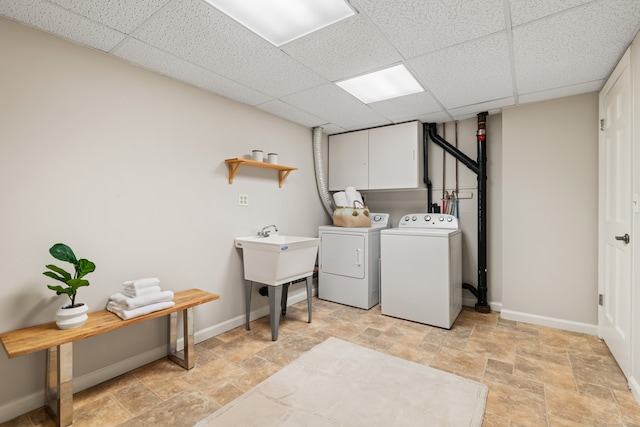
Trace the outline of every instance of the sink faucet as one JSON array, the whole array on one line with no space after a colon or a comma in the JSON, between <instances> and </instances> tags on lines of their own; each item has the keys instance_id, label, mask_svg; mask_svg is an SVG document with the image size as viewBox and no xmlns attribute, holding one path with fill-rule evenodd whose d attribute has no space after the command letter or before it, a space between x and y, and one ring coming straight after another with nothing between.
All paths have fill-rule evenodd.
<instances>
[{"instance_id":1,"label":"sink faucet","mask_svg":"<svg viewBox=\"0 0 640 427\"><path fill-rule=\"evenodd\" d=\"M267 229L273 226L274 232L278 232L278 230L275 224L264 227L259 233L258 231L258 236L263 237L268 237L270 234L270 230Z\"/></svg>"}]
</instances>

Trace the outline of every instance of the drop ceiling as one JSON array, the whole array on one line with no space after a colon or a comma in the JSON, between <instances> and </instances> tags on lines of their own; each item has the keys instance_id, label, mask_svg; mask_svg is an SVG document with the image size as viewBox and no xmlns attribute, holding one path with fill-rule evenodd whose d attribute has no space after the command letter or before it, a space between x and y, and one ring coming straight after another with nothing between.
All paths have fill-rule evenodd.
<instances>
[{"instance_id":1,"label":"drop ceiling","mask_svg":"<svg viewBox=\"0 0 640 427\"><path fill-rule=\"evenodd\" d=\"M605 81L640 28L640 0L349 0L357 15L278 47L274 46L201 0L0 0L1 15L115 56L153 71L260 109L308 127L320 126L329 134L418 119L424 122L444 122L471 117L482 111L499 111L502 107L601 90ZM337 86L334 82L391 66L403 63L425 88L424 92L370 104L363 103Z\"/></svg>"}]
</instances>

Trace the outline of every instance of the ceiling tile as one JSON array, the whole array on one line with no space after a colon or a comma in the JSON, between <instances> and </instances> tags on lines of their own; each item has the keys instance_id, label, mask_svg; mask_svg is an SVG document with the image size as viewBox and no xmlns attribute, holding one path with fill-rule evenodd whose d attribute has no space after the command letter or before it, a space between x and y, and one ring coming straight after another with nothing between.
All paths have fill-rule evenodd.
<instances>
[{"instance_id":1,"label":"ceiling tile","mask_svg":"<svg viewBox=\"0 0 640 427\"><path fill-rule=\"evenodd\" d=\"M431 90L436 99L449 109L474 104L488 100L499 99L513 95L513 89L506 34L504 32L467 43L458 45L406 61L420 82Z\"/></svg>"},{"instance_id":2,"label":"ceiling tile","mask_svg":"<svg viewBox=\"0 0 640 427\"><path fill-rule=\"evenodd\" d=\"M331 82L323 85L313 88L291 95L283 97L282 100L307 112L313 111L315 114L329 122L348 130L360 129L377 125L390 124L390 121L377 113L366 105Z\"/></svg>"},{"instance_id":3,"label":"ceiling tile","mask_svg":"<svg viewBox=\"0 0 640 427\"><path fill-rule=\"evenodd\" d=\"M43 30L91 47L107 52L123 39L126 35L107 27L99 24L91 20L68 11L47 1L41 0L2 0L0 4L0 14L4 15Z\"/></svg>"},{"instance_id":4,"label":"ceiling tile","mask_svg":"<svg viewBox=\"0 0 640 427\"><path fill-rule=\"evenodd\" d=\"M182 60L168 53L155 48L135 39L128 39L113 50L112 54L159 73L185 82L231 99L251 105L260 104L272 99L266 95L198 66Z\"/></svg>"},{"instance_id":5,"label":"ceiling tile","mask_svg":"<svg viewBox=\"0 0 640 427\"><path fill-rule=\"evenodd\" d=\"M593 0L565 0L561 1L555 0L538 0L534 1L528 0L509 0L511 15L511 21L513 26L517 26L540 18L560 12L588 3L595 1Z\"/></svg>"},{"instance_id":6,"label":"ceiling tile","mask_svg":"<svg viewBox=\"0 0 640 427\"><path fill-rule=\"evenodd\" d=\"M515 98L512 96L505 98L466 106L454 109L450 109L449 112L455 120L462 120L467 118L476 116L480 112L498 109L505 107L515 105Z\"/></svg>"},{"instance_id":7,"label":"ceiling tile","mask_svg":"<svg viewBox=\"0 0 640 427\"><path fill-rule=\"evenodd\" d=\"M562 97L564 97L593 92L601 90L605 82L605 79L569 86L526 94L519 94L519 103L521 104L546 100Z\"/></svg>"},{"instance_id":8,"label":"ceiling tile","mask_svg":"<svg viewBox=\"0 0 640 427\"><path fill-rule=\"evenodd\" d=\"M201 0L177 0L159 13L136 33L136 37L150 44L212 71L274 97L278 97L324 83L326 80L252 32Z\"/></svg>"},{"instance_id":9,"label":"ceiling tile","mask_svg":"<svg viewBox=\"0 0 640 427\"><path fill-rule=\"evenodd\" d=\"M453 120L452 116L445 111L436 112L427 114L420 115L414 118L410 117L405 118L405 119L401 121L415 120L413 119L418 120L423 123L440 123L449 122Z\"/></svg>"},{"instance_id":10,"label":"ceiling tile","mask_svg":"<svg viewBox=\"0 0 640 427\"><path fill-rule=\"evenodd\" d=\"M592 3L586 6L574 9L572 13L559 14L518 27L513 30L513 38L517 87L519 92L524 93L538 92L559 87L600 80L607 77L612 69L611 64L617 63L631 40L637 32L640 22L640 0L609 0Z\"/></svg>"},{"instance_id":11,"label":"ceiling tile","mask_svg":"<svg viewBox=\"0 0 640 427\"><path fill-rule=\"evenodd\" d=\"M414 94L373 103L369 104L370 107L382 115L395 122L399 120L403 120L407 117L413 114L421 114L437 112L443 110L439 103L427 92L422 92Z\"/></svg>"},{"instance_id":12,"label":"ceiling tile","mask_svg":"<svg viewBox=\"0 0 640 427\"><path fill-rule=\"evenodd\" d=\"M386 67L388 64L400 62L402 57L372 24L360 14L358 14L350 18L320 30L305 37L300 38L284 46L283 50L294 58L312 69L329 80L334 81L368 72L373 69Z\"/></svg>"},{"instance_id":13,"label":"ceiling tile","mask_svg":"<svg viewBox=\"0 0 640 427\"><path fill-rule=\"evenodd\" d=\"M322 127L323 131L324 134L331 135L339 133L343 133L347 131L347 129L342 128L332 124L324 124L319 127Z\"/></svg>"},{"instance_id":14,"label":"ceiling tile","mask_svg":"<svg viewBox=\"0 0 640 427\"><path fill-rule=\"evenodd\" d=\"M131 33L135 28L145 21L170 0L147 0L143 1L135 0L49 0L53 3L57 4L78 14L127 34Z\"/></svg>"},{"instance_id":15,"label":"ceiling tile","mask_svg":"<svg viewBox=\"0 0 640 427\"><path fill-rule=\"evenodd\" d=\"M402 1L386 0L354 0L353 5L360 11L367 14L389 40L407 59L505 29L504 0L459 0L437 1L411 0Z\"/></svg>"},{"instance_id":16,"label":"ceiling tile","mask_svg":"<svg viewBox=\"0 0 640 427\"><path fill-rule=\"evenodd\" d=\"M273 100L257 106L258 108L296 123L298 123L308 127L317 127L327 122L325 120L314 116L293 106L279 100Z\"/></svg>"}]
</instances>

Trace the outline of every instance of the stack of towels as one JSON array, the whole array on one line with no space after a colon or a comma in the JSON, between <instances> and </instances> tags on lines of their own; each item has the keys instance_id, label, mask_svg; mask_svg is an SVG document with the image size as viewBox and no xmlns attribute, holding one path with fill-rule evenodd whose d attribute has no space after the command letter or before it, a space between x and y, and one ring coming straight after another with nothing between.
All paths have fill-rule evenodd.
<instances>
[{"instance_id":1,"label":"stack of towels","mask_svg":"<svg viewBox=\"0 0 640 427\"><path fill-rule=\"evenodd\" d=\"M338 207L354 207L354 203L356 200L362 204L355 207L364 207L364 203L362 198L361 193L351 186L352 187L346 187L345 191L337 192L333 194L334 203Z\"/></svg>"},{"instance_id":2,"label":"stack of towels","mask_svg":"<svg viewBox=\"0 0 640 427\"><path fill-rule=\"evenodd\" d=\"M175 306L173 299L175 294L171 291L161 291L159 278L145 278L129 281L123 283L124 290L110 296L106 309L125 320L137 317L157 311L169 308Z\"/></svg>"}]
</instances>

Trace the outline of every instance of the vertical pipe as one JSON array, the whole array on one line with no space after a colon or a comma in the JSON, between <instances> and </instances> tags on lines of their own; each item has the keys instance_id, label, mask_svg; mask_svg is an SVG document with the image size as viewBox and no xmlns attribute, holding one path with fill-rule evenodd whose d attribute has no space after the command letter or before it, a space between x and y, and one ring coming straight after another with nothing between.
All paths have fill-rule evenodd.
<instances>
[{"instance_id":1,"label":"vertical pipe","mask_svg":"<svg viewBox=\"0 0 640 427\"><path fill-rule=\"evenodd\" d=\"M429 178L428 155L428 138L429 140L428 128L429 124L425 123L423 126L423 157L424 175L423 180L426 185L427 189L427 212L432 214L432 184Z\"/></svg>"},{"instance_id":2,"label":"vertical pipe","mask_svg":"<svg viewBox=\"0 0 640 427\"><path fill-rule=\"evenodd\" d=\"M478 168L478 172L477 176L478 184L478 281L478 302L475 307L477 311L487 313L491 310L487 300L487 195L486 188L487 174L486 170L487 164L486 135L486 120L487 112L477 114L478 126L477 132Z\"/></svg>"}]
</instances>

